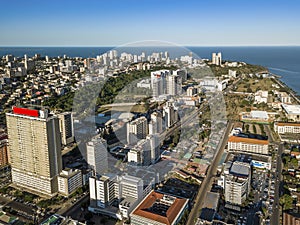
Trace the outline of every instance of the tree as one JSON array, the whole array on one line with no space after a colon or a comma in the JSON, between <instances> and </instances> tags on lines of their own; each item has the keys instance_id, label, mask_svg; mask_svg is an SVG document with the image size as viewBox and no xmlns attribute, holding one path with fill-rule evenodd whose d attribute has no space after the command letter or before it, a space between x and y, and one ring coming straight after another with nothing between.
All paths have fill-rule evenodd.
<instances>
[{"instance_id":1,"label":"tree","mask_svg":"<svg viewBox=\"0 0 300 225\"><path fill-rule=\"evenodd\" d=\"M286 194L284 194L280 199L280 203L283 207L283 210L288 210L293 208L293 199L290 195Z\"/></svg>"}]
</instances>

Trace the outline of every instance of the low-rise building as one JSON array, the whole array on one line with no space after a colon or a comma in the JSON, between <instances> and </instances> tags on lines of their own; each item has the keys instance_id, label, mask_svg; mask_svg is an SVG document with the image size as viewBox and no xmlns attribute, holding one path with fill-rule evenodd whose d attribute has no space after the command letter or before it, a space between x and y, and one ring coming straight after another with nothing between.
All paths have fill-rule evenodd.
<instances>
[{"instance_id":1,"label":"low-rise building","mask_svg":"<svg viewBox=\"0 0 300 225\"><path fill-rule=\"evenodd\" d=\"M281 104L281 106L287 117L290 121L299 122L300 120L300 105Z\"/></svg>"},{"instance_id":2,"label":"low-rise building","mask_svg":"<svg viewBox=\"0 0 300 225\"><path fill-rule=\"evenodd\" d=\"M176 225L180 220L184 212L188 207L188 199L176 197L153 191L146 196L130 215L131 219L131 225L143 225L147 224L166 225Z\"/></svg>"},{"instance_id":3,"label":"low-rise building","mask_svg":"<svg viewBox=\"0 0 300 225\"><path fill-rule=\"evenodd\" d=\"M268 154L268 149L269 141L266 139L259 139L254 137L246 136L230 136L228 140L228 150L236 151L240 151L252 153L263 154Z\"/></svg>"},{"instance_id":4,"label":"low-rise building","mask_svg":"<svg viewBox=\"0 0 300 225\"><path fill-rule=\"evenodd\" d=\"M278 122L274 123L274 128L275 132L277 132L279 134L291 133L295 134L296 132L296 134L300 133L300 123L287 123L281 122Z\"/></svg>"}]
</instances>

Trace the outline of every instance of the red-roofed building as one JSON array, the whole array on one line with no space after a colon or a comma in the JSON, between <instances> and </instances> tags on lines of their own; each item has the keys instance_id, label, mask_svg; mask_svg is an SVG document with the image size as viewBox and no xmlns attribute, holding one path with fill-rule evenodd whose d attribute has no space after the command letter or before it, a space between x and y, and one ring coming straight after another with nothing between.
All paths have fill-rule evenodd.
<instances>
[{"instance_id":1,"label":"red-roofed building","mask_svg":"<svg viewBox=\"0 0 300 225\"><path fill-rule=\"evenodd\" d=\"M300 133L300 123L288 123L278 122L274 124L274 129L277 133L281 134L290 133Z\"/></svg>"},{"instance_id":2,"label":"red-roofed building","mask_svg":"<svg viewBox=\"0 0 300 225\"><path fill-rule=\"evenodd\" d=\"M262 154L268 154L268 147L269 141L267 140L262 140L251 138L242 137L234 136L230 136L228 142L228 150L241 151L253 153Z\"/></svg>"},{"instance_id":3,"label":"red-roofed building","mask_svg":"<svg viewBox=\"0 0 300 225\"><path fill-rule=\"evenodd\" d=\"M180 220L185 210L188 206L188 199L175 197L153 191L144 198L141 202L134 210L131 214L131 225L143 225L147 224L164 225L176 225Z\"/></svg>"}]
</instances>

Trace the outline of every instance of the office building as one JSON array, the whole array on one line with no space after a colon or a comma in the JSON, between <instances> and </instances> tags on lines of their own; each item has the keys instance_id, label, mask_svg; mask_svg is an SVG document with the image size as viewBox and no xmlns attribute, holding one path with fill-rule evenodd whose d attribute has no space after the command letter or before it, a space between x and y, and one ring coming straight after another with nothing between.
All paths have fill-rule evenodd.
<instances>
[{"instance_id":1,"label":"office building","mask_svg":"<svg viewBox=\"0 0 300 225\"><path fill-rule=\"evenodd\" d=\"M242 134L238 136L230 136L228 140L228 150L235 151L239 151L251 153L262 154L268 154L268 148L269 142L266 137L259 137L255 135L252 135Z\"/></svg>"},{"instance_id":2,"label":"office building","mask_svg":"<svg viewBox=\"0 0 300 225\"><path fill-rule=\"evenodd\" d=\"M145 139L148 133L148 125L146 117L142 116L132 121L127 124L127 140L128 144L134 144L138 142L138 140Z\"/></svg>"},{"instance_id":3,"label":"office building","mask_svg":"<svg viewBox=\"0 0 300 225\"><path fill-rule=\"evenodd\" d=\"M12 112L6 114L7 125L12 174L12 183L25 189L30 192L40 195L52 196L58 192L58 184L57 177L60 173L62 169L61 146L61 138L59 128L59 121L57 116L49 114L48 109L36 109L13 107Z\"/></svg>"},{"instance_id":4,"label":"office building","mask_svg":"<svg viewBox=\"0 0 300 225\"><path fill-rule=\"evenodd\" d=\"M188 199L176 197L169 195L163 194L153 191L152 191L143 199L133 211L130 215L132 225L143 225L147 224L166 225L174 225L178 224L184 212L188 207Z\"/></svg>"},{"instance_id":5,"label":"office building","mask_svg":"<svg viewBox=\"0 0 300 225\"><path fill-rule=\"evenodd\" d=\"M250 164L246 162L234 161L236 162L230 163L232 162L227 162L232 165L227 166L228 169L224 171L225 175L225 201L233 205L241 205L244 203L248 196L250 192L251 176L251 171Z\"/></svg>"},{"instance_id":6,"label":"office building","mask_svg":"<svg viewBox=\"0 0 300 225\"><path fill-rule=\"evenodd\" d=\"M74 142L74 132L73 117L71 112L66 112L58 115L61 135L62 144L65 145L67 145L73 142Z\"/></svg>"},{"instance_id":7,"label":"office building","mask_svg":"<svg viewBox=\"0 0 300 225\"><path fill-rule=\"evenodd\" d=\"M2 132L0 132L0 167L1 167L5 166L9 164L8 147L8 137L6 133Z\"/></svg>"},{"instance_id":8,"label":"office building","mask_svg":"<svg viewBox=\"0 0 300 225\"><path fill-rule=\"evenodd\" d=\"M107 144L106 140L102 138L99 135L92 138L92 140L88 142L86 146L87 152L87 162L92 169L94 170L95 174L99 174L100 175L108 171L108 159Z\"/></svg>"},{"instance_id":9,"label":"office building","mask_svg":"<svg viewBox=\"0 0 300 225\"><path fill-rule=\"evenodd\" d=\"M82 174L80 170L76 169L65 168L59 175L58 178L58 192L63 195L66 196L68 196L73 193L79 188L82 187L83 182L82 181Z\"/></svg>"}]
</instances>

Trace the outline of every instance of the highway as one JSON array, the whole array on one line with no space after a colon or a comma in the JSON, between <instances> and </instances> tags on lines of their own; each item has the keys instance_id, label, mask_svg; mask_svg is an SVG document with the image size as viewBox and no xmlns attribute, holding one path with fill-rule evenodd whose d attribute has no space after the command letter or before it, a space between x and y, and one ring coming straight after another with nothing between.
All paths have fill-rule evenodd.
<instances>
[{"instance_id":1,"label":"highway","mask_svg":"<svg viewBox=\"0 0 300 225\"><path fill-rule=\"evenodd\" d=\"M271 219L271 224L273 225L277 225L281 224L280 221L280 207L279 203L280 195L280 189L282 178L282 173L281 175L282 167L282 163L281 156L283 152L284 146L282 143L279 146L277 156L276 162L277 160L277 166L275 174L275 190L273 208L273 213Z\"/></svg>"},{"instance_id":2,"label":"highway","mask_svg":"<svg viewBox=\"0 0 300 225\"><path fill-rule=\"evenodd\" d=\"M205 177L198 192L195 202L195 203L189 215L188 221L187 221L186 225L194 225L196 222L205 199L206 195L207 192L210 191L212 184L214 176L215 177L217 170L218 164L220 161L224 151L224 149L227 143L229 134L232 129L234 123L230 122L229 121L225 132L224 135L217 148L217 151Z\"/></svg>"}]
</instances>

